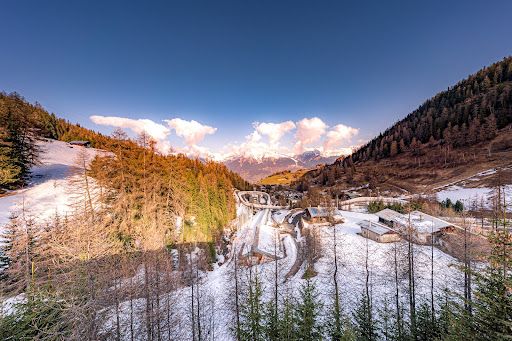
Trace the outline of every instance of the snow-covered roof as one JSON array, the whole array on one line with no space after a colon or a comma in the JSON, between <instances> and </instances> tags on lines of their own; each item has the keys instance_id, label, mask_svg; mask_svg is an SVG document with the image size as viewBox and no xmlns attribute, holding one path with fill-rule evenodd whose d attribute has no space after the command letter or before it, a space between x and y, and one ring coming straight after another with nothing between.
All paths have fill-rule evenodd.
<instances>
[{"instance_id":1,"label":"snow-covered roof","mask_svg":"<svg viewBox=\"0 0 512 341\"><path fill-rule=\"evenodd\" d=\"M386 226L382 224L374 222L368 220L364 220L358 223L363 228L373 232L379 235L383 235L389 233L397 233Z\"/></svg>"},{"instance_id":2,"label":"snow-covered roof","mask_svg":"<svg viewBox=\"0 0 512 341\"><path fill-rule=\"evenodd\" d=\"M394 220L397 217L401 217L402 215L400 213L390 209L386 208L376 213L375 214L380 218L390 221Z\"/></svg>"},{"instance_id":3,"label":"snow-covered roof","mask_svg":"<svg viewBox=\"0 0 512 341\"><path fill-rule=\"evenodd\" d=\"M417 232L422 233L426 233L437 232L443 228L453 226L453 224L433 216L424 213L420 211L413 211L409 214L401 215L400 217L396 217L395 220L398 223L404 226L408 226L410 221L410 224Z\"/></svg>"},{"instance_id":4,"label":"snow-covered roof","mask_svg":"<svg viewBox=\"0 0 512 341\"><path fill-rule=\"evenodd\" d=\"M327 209L320 207L308 207L310 208L306 208L306 210L312 218L323 217L328 217L329 215L329 211L328 213Z\"/></svg>"}]
</instances>

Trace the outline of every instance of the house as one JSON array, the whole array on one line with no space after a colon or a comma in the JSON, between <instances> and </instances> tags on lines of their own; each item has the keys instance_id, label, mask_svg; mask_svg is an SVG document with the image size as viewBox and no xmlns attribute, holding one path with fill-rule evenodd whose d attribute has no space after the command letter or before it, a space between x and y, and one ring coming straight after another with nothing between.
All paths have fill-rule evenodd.
<instances>
[{"instance_id":1,"label":"house","mask_svg":"<svg viewBox=\"0 0 512 341\"><path fill-rule=\"evenodd\" d=\"M394 227L394 223L396 218L398 218L403 215L393 210L387 208L375 213L378 217L379 218L379 222L392 228Z\"/></svg>"},{"instance_id":2,"label":"house","mask_svg":"<svg viewBox=\"0 0 512 341\"><path fill-rule=\"evenodd\" d=\"M380 243L387 243L396 242L401 239L399 234L395 231L391 229L387 226L380 223L364 220L359 223L361 227L361 235L366 238L373 240Z\"/></svg>"},{"instance_id":3,"label":"house","mask_svg":"<svg viewBox=\"0 0 512 341\"><path fill-rule=\"evenodd\" d=\"M403 233L408 235L410 234L414 242L421 244L432 244L430 243L438 244L441 236L447 233L453 233L455 230L455 226L447 221L441 219L427 214L420 211L413 211L395 218L394 225ZM412 230L409 231L409 226Z\"/></svg>"},{"instance_id":4,"label":"house","mask_svg":"<svg viewBox=\"0 0 512 341\"><path fill-rule=\"evenodd\" d=\"M303 217L310 223L328 223L329 221L329 213L327 209L326 208L318 207L308 207L310 208L306 208Z\"/></svg>"},{"instance_id":5,"label":"house","mask_svg":"<svg viewBox=\"0 0 512 341\"><path fill-rule=\"evenodd\" d=\"M454 232L456 226L446 221L441 219L424 213L420 211L415 211L405 214L401 214L390 209L385 209L376 213L379 218L379 222L389 227L398 232L403 236L407 238L411 238L413 242L420 244L439 244L440 237L444 234Z\"/></svg>"},{"instance_id":6,"label":"house","mask_svg":"<svg viewBox=\"0 0 512 341\"><path fill-rule=\"evenodd\" d=\"M329 212L329 210L325 208L321 207L309 207L304 210L304 214L302 216L308 223L313 224L335 224L342 223L343 219L341 215L340 216L336 210Z\"/></svg>"},{"instance_id":7,"label":"house","mask_svg":"<svg viewBox=\"0 0 512 341\"><path fill-rule=\"evenodd\" d=\"M91 147L91 142L89 141L85 141L78 140L74 141L70 141L69 144L72 145L80 146L88 148Z\"/></svg>"}]
</instances>

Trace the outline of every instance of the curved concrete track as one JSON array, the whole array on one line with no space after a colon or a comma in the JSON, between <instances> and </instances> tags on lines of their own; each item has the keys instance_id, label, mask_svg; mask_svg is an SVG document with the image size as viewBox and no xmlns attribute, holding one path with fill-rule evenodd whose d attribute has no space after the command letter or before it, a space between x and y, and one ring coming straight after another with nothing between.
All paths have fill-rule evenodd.
<instances>
[{"instance_id":1,"label":"curved concrete track","mask_svg":"<svg viewBox=\"0 0 512 341\"><path fill-rule=\"evenodd\" d=\"M272 205L271 199L269 194L265 192L257 191L236 191L235 193L240 201L240 202L249 207L259 209L284 209L289 208L286 206L278 206Z\"/></svg>"},{"instance_id":2,"label":"curved concrete track","mask_svg":"<svg viewBox=\"0 0 512 341\"><path fill-rule=\"evenodd\" d=\"M273 254L264 251L259 248L259 243L260 225L272 222L276 227L276 232L281 236L279 239L284 255L277 258L286 264L288 269L283 279L285 280L294 275L300 268L302 261L300 245L293 236L293 227L288 222L281 224L277 223L272 217L272 210L288 209L288 206L278 206L272 205L271 199L269 194L261 191L236 191L235 194L240 203L246 207L253 210L253 216L248 224L252 227L252 231L245 231L245 248L250 245L250 250L273 259ZM255 209L258 213L254 214Z\"/></svg>"}]
</instances>

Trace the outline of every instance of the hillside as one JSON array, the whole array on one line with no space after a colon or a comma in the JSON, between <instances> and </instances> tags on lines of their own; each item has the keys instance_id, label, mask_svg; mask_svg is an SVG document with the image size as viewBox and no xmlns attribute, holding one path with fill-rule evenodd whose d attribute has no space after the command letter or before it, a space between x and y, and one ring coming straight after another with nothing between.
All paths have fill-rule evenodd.
<instances>
[{"instance_id":1,"label":"hillside","mask_svg":"<svg viewBox=\"0 0 512 341\"><path fill-rule=\"evenodd\" d=\"M342 188L367 183L372 188L410 192L414 193L431 191L438 187L492 168L502 169L506 173L512 158L512 56L481 70L428 100L417 109L357 150L350 156L342 158L321 170L311 171L304 176L304 181L327 187L338 186ZM501 179L510 181L511 177L505 174Z\"/></svg>"},{"instance_id":2,"label":"hillside","mask_svg":"<svg viewBox=\"0 0 512 341\"><path fill-rule=\"evenodd\" d=\"M117 198L126 195L130 197L130 205L124 205L123 210L131 210L137 218L149 203L143 203L140 193L153 193L152 205L159 201L158 209L168 213L165 221L174 236L167 241L212 241L220 236L219 231L235 216L234 199L232 195L233 188L245 189L250 185L238 175L219 163L211 162L204 163L190 159L183 155L162 155L156 152L153 142L146 136L140 136L137 141L131 140L123 131L117 131L111 136L106 136L67 121L49 113L38 104L27 103L20 95L0 93L0 163L2 167L0 174L0 195L2 200L0 207L4 209L2 225L9 216L17 217L20 213L21 201L25 210L35 217L53 218L57 215L74 213L75 199L81 197L83 189L74 189L67 185L77 171L87 174L103 191L113 191ZM90 142L93 148L72 147L64 141L85 140ZM176 217L184 218L193 217L194 221L183 228L176 227ZM101 197L102 204L115 208L116 198ZM83 160L77 160L79 149L86 151L89 156ZM116 222L121 229L131 218L125 217ZM152 181L150 191L146 181ZM42 219L38 219L38 224L43 224Z\"/></svg>"},{"instance_id":3,"label":"hillside","mask_svg":"<svg viewBox=\"0 0 512 341\"><path fill-rule=\"evenodd\" d=\"M289 185L295 182L301 178L309 170L305 169L299 169L294 171L286 170L281 172L277 172L266 177L260 180L258 183L264 185Z\"/></svg>"}]
</instances>

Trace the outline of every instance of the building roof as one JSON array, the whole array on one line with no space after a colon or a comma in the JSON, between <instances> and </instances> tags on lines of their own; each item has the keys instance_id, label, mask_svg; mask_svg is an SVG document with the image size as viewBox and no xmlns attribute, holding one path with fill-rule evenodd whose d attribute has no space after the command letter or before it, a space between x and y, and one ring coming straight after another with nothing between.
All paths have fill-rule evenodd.
<instances>
[{"instance_id":1,"label":"building roof","mask_svg":"<svg viewBox=\"0 0 512 341\"><path fill-rule=\"evenodd\" d=\"M308 207L310 208L306 208L306 210L312 218L327 217L329 216L329 212L325 208L321 207Z\"/></svg>"},{"instance_id":2,"label":"building roof","mask_svg":"<svg viewBox=\"0 0 512 341\"><path fill-rule=\"evenodd\" d=\"M397 233L386 226L382 224L379 223L366 220L362 220L359 224L362 228L366 229L379 235L382 235L390 233L396 234Z\"/></svg>"},{"instance_id":3,"label":"building roof","mask_svg":"<svg viewBox=\"0 0 512 341\"><path fill-rule=\"evenodd\" d=\"M409 216L410 218L410 224L417 232L422 233L428 233L437 232L446 227L453 226L453 224L433 216L424 213L420 211L413 211L408 214L401 215L401 217L398 217L394 220L398 223L405 226L409 226Z\"/></svg>"},{"instance_id":4,"label":"building roof","mask_svg":"<svg viewBox=\"0 0 512 341\"><path fill-rule=\"evenodd\" d=\"M386 208L382 210L376 213L375 213L378 217L388 221L392 221L396 219L395 218L403 216L403 215L396 211Z\"/></svg>"}]
</instances>

